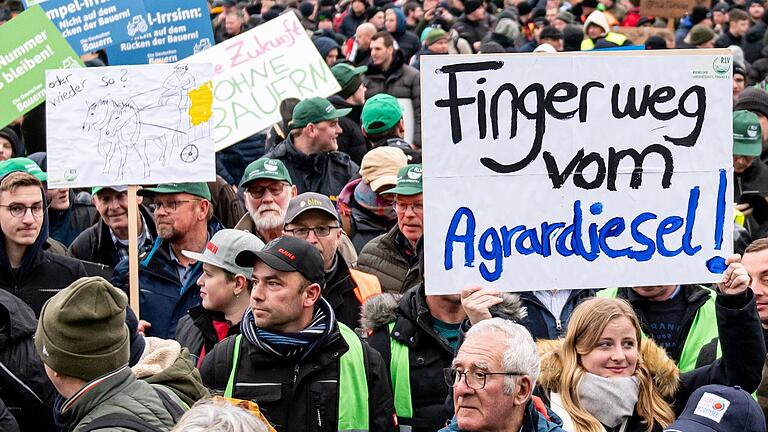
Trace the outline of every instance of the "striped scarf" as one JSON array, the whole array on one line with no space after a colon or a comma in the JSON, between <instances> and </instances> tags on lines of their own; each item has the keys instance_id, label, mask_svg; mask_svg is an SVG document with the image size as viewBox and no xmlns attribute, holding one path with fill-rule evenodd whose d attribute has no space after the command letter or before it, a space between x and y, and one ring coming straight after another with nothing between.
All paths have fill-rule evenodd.
<instances>
[{"instance_id":1,"label":"striped scarf","mask_svg":"<svg viewBox=\"0 0 768 432\"><path fill-rule=\"evenodd\" d=\"M325 345L336 324L335 314L330 306L324 298L320 296L312 319L307 327L300 332L292 333L278 333L265 330L256 326L252 310L248 308L241 323L241 331L245 338L260 350L281 357L290 358L299 356L303 359L313 352L316 347Z\"/></svg>"}]
</instances>

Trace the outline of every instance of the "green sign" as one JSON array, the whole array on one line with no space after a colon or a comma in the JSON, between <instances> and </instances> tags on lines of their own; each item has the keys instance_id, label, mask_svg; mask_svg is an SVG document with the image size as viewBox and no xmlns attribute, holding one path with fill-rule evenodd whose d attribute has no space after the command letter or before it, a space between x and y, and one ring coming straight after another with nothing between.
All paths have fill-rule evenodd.
<instances>
[{"instance_id":1,"label":"green sign","mask_svg":"<svg viewBox=\"0 0 768 432\"><path fill-rule=\"evenodd\" d=\"M34 6L0 27L0 127L7 125L45 100L45 69L80 68L83 64L64 38L39 6Z\"/></svg>"}]
</instances>

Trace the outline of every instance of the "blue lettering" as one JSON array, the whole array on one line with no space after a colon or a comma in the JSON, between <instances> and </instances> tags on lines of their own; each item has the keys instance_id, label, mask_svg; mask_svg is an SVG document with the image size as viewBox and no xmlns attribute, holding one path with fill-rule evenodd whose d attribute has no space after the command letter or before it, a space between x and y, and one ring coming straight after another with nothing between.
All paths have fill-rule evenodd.
<instances>
[{"instance_id":1,"label":"blue lettering","mask_svg":"<svg viewBox=\"0 0 768 432\"><path fill-rule=\"evenodd\" d=\"M518 237L516 241L516 249L520 254L524 255L528 255L533 253L542 254L542 246L538 238L537 233L535 228L530 228ZM529 240L529 245L531 246L525 247L524 243L526 239Z\"/></svg>"},{"instance_id":2,"label":"blue lettering","mask_svg":"<svg viewBox=\"0 0 768 432\"><path fill-rule=\"evenodd\" d=\"M683 236L682 246L684 251L687 255L692 256L702 249L702 245L693 246L691 245L693 228L695 223L696 214L700 192L700 188L697 186L690 189L689 198L686 216L686 221L685 230ZM721 192L723 182L722 175L726 172L721 169ZM722 225L720 228L720 235L722 238ZM723 241L721 237L719 241ZM720 210L718 206L718 213Z\"/></svg>"},{"instance_id":3,"label":"blue lettering","mask_svg":"<svg viewBox=\"0 0 768 432\"><path fill-rule=\"evenodd\" d=\"M639 262L649 261L656 249L653 240L639 231L639 225L648 220L652 220L658 218L655 214L648 212L644 212L637 216L631 223L631 233L632 237L636 242L647 246L645 250L638 251L634 250L630 250L628 254L629 258L634 259Z\"/></svg>"},{"instance_id":4,"label":"blue lettering","mask_svg":"<svg viewBox=\"0 0 768 432\"><path fill-rule=\"evenodd\" d=\"M512 238L516 232L525 230L526 227L523 225L516 225L511 231L505 226L501 226L501 237L503 238L504 246L504 257L510 257L512 250Z\"/></svg>"},{"instance_id":5,"label":"blue lettering","mask_svg":"<svg viewBox=\"0 0 768 432\"><path fill-rule=\"evenodd\" d=\"M503 254L501 241L498 234L494 228L489 228L484 231L479 240L480 254L485 260L491 260L495 261L495 268L492 272L485 263L481 263L479 267L481 276L487 281L492 282L497 280L501 277L503 262ZM490 250L488 247L488 240L490 240Z\"/></svg>"},{"instance_id":6,"label":"blue lettering","mask_svg":"<svg viewBox=\"0 0 768 432\"><path fill-rule=\"evenodd\" d=\"M683 226L683 219L678 216L670 216L661 221L657 229L656 236L656 244L659 254L666 257L672 257L678 255L683 249L682 245L679 249L673 250L668 250L664 243L664 235L673 233Z\"/></svg>"},{"instance_id":7,"label":"blue lettering","mask_svg":"<svg viewBox=\"0 0 768 432\"><path fill-rule=\"evenodd\" d=\"M474 245L476 222L472 210L466 207L460 207L455 213L451 221L445 241L444 256L444 266L447 271L453 268L453 243L458 242L464 244L465 267L473 267L474 257ZM463 217L466 217L466 229L463 235L456 232Z\"/></svg>"},{"instance_id":8,"label":"blue lettering","mask_svg":"<svg viewBox=\"0 0 768 432\"><path fill-rule=\"evenodd\" d=\"M628 248L617 250L612 249L607 243L607 239L610 237L617 237L623 233L626 227L624 219L620 217L614 217L607 222L599 231L599 238L600 248L609 258L615 258L623 256L627 256L630 252L632 248Z\"/></svg>"},{"instance_id":9,"label":"blue lettering","mask_svg":"<svg viewBox=\"0 0 768 432\"><path fill-rule=\"evenodd\" d=\"M565 223L561 222L550 224L546 222L541 223L542 240L541 244L542 248L541 255L547 257L551 255L551 234L565 226Z\"/></svg>"}]
</instances>

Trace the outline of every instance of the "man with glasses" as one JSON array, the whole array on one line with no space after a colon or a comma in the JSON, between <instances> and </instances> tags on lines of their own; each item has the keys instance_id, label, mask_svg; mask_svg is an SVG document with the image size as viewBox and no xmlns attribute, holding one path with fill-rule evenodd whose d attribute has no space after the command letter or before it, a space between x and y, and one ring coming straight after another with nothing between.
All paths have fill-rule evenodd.
<instances>
[{"instance_id":1,"label":"man with glasses","mask_svg":"<svg viewBox=\"0 0 768 432\"><path fill-rule=\"evenodd\" d=\"M37 317L47 300L76 280L87 275L82 263L76 259L54 254L44 248L48 235L48 217L44 192L41 181L46 181L46 174L39 170L35 176L16 166L10 166L6 160L0 167L0 227L4 238L0 246L0 287L18 297L30 306Z\"/></svg>"},{"instance_id":2,"label":"man with glasses","mask_svg":"<svg viewBox=\"0 0 768 432\"><path fill-rule=\"evenodd\" d=\"M358 165L352 161L348 155L338 151L337 137L343 132L339 124L339 118L348 115L351 109L337 109L326 99L317 96L300 101L295 107L290 125L291 131L288 137L263 157L281 160L285 165L299 193L308 192L316 192L329 196L333 201L352 177L356 175L359 169Z\"/></svg>"},{"instance_id":3,"label":"man with glasses","mask_svg":"<svg viewBox=\"0 0 768 432\"><path fill-rule=\"evenodd\" d=\"M501 318L492 318L480 322L470 328L450 368L445 370L446 383L453 388L453 401L456 413L450 425L439 432L459 431L502 430L528 432L546 431L555 432L564 432L560 425L553 423L537 410L532 393L540 372L540 361L533 338L524 327Z\"/></svg>"},{"instance_id":4,"label":"man with glasses","mask_svg":"<svg viewBox=\"0 0 768 432\"><path fill-rule=\"evenodd\" d=\"M306 192L290 200L286 216L284 230L285 235L296 237L307 241L318 250L323 258L326 284L322 292L323 297L329 302L339 321L354 329L358 326L361 305L369 298L381 293L381 287L378 278L374 275L351 269L339 250L342 233L338 213L327 196L310 192Z\"/></svg>"},{"instance_id":5,"label":"man with glasses","mask_svg":"<svg viewBox=\"0 0 768 432\"><path fill-rule=\"evenodd\" d=\"M154 212L158 235L151 249L139 262L140 306L141 319L140 328L146 335L173 339L178 320L191 308L200 304L199 289L196 282L202 272L202 264L182 254L182 250L202 252L215 232L223 228L213 217L210 192L206 183L170 183L151 188L140 189L138 195L152 197L155 207ZM116 267L112 282L116 287L128 288L128 259L124 258Z\"/></svg>"},{"instance_id":6,"label":"man with glasses","mask_svg":"<svg viewBox=\"0 0 768 432\"><path fill-rule=\"evenodd\" d=\"M239 186L244 190L244 201L247 212L234 227L234 229L248 231L267 243L282 235L285 215L290 199L296 196L297 191L283 162L275 159L262 158L250 163L246 168Z\"/></svg>"},{"instance_id":7,"label":"man with glasses","mask_svg":"<svg viewBox=\"0 0 768 432\"><path fill-rule=\"evenodd\" d=\"M411 164L401 168L398 172L396 187L392 189L381 192L382 195L394 194L394 206L397 216L397 226L393 227L389 232L370 241L361 251L357 265L358 269L378 276L384 291L398 293L404 292L418 283L418 271L414 270L418 262L416 251L416 244L421 238L423 230L422 164Z\"/></svg>"}]
</instances>

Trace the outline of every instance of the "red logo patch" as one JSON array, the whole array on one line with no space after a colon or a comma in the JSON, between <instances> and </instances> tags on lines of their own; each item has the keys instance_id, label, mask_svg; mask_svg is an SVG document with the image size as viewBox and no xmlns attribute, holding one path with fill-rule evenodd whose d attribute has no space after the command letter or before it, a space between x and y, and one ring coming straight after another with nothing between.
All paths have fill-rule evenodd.
<instances>
[{"instance_id":1,"label":"red logo patch","mask_svg":"<svg viewBox=\"0 0 768 432\"><path fill-rule=\"evenodd\" d=\"M206 245L206 249L210 251L214 254L215 254L218 252L219 248L218 246L211 242L210 242Z\"/></svg>"},{"instance_id":2,"label":"red logo patch","mask_svg":"<svg viewBox=\"0 0 768 432\"><path fill-rule=\"evenodd\" d=\"M287 257L291 260L295 260L295 255L288 251L282 248L279 248L278 251L280 253Z\"/></svg>"}]
</instances>

